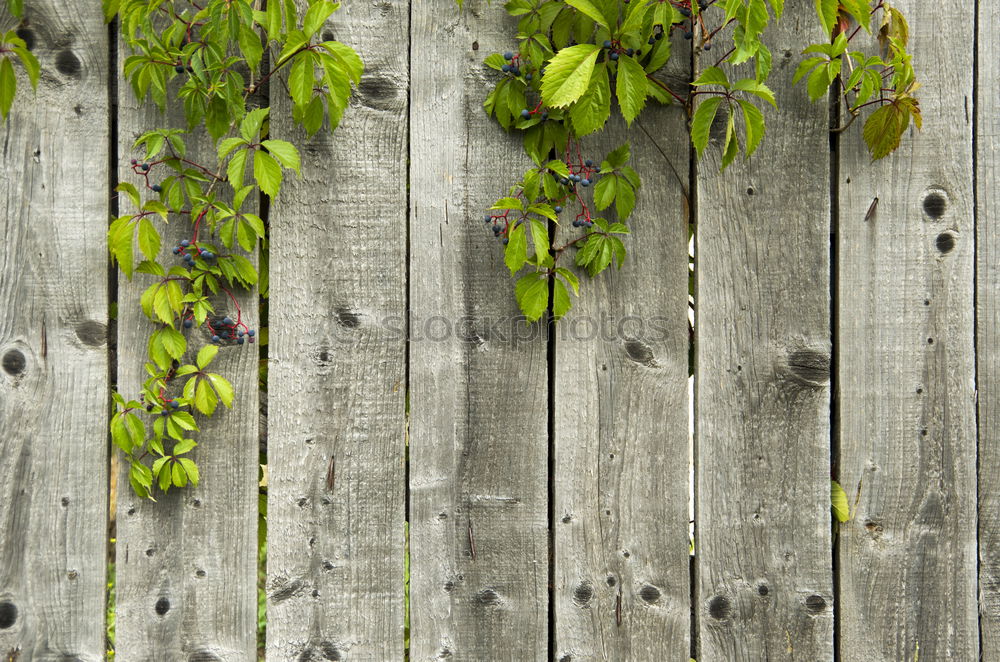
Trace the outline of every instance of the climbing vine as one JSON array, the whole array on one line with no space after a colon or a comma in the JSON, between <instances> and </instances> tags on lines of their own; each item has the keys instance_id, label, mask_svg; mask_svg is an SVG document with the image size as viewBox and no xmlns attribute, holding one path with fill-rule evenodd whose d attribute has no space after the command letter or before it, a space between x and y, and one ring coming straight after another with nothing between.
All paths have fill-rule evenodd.
<instances>
[{"instance_id":1,"label":"climbing vine","mask_svg":"<svg viewBox=\"0 0 1000 662\"><path fill-rule=\"evenodd\" d=\"M312 136L325 126L334 131L362 74L363 62L350 46L316 36L339 4L327 1L263 0L102 0L106 21L118 19L121 39L129 53L121 66L138 102L153 102L159 109L182 108L187 126L151 129L134 141L135 157L129 159L133 179L117 185L120 206L128 209L111 221L107 238L111 256L128 280L140 274L148 283L139 304L149 323L145 382L134 400L113 392L115 411L110 423L111 438L128 463L128 478L137 495L151 499L157 491L199 483L199 468L190 456L199 427L195 414L211 418L220 403L231 408L236 394L230 381L211 367L219 353L252 345L261 337L240 308L237 295L258 287L265 293L266 261L259 272L252 258L266 239L265 222L253 211L261 193L274 200L288 171L300 172L299 150L293 143L270 135L269 107L252 107L275 76L287 71L287 82L282 85L292 100L292 118ZM16 57L35 86L39 75L38 62L15 32L5 33L0 48L0 113L6 119L16 91L17 79L11 60ZM164 252L161 231L168 222L185 226L184 237ZM188 145L212 143L214 157L207 163L189 156ZM7 0L8 11L17 18L23 16L22 0Z\"/></svg>"},{"instance_id":2,"label":"climbing vine","mask_svg":"<svg viewBox=\"0 0 1000 662\"><path fill-rule=\"evenodd\" d=\"M773 58L760 37L769 23L782 17L785 0L509 0L504 6L518 20L517 51L489 54L484 64L500 73L483 107L505 130L521 132L525 152L535 164L484 216L484 221L504 247L505 262L515 280L515 298L528 321L538 320L550 307L555 320L571 309L570 291L578 295L579 279L566 257L593 277L615 264L620 268L626 257L627 220L634 208L642 179L629 164L630 145L621 145L601 159L587 158L584 137L601 130L611 116L613 104L629 126L648 104L682 104L690 117L690 140L699 157L705 152L717 115L726 124L721 163L723 170L742 153L746 159L756 152L766 132L763 104L777 107L773 91L767 85ZM907 48L908 26L902 14L884 0L816 0L817 16L829 40L808 46L793 82L803 81L813 102L833 91L848 118L840 132L866 113L863 135L873 160L882 158L897 148L911 121L919 128L922 120L914 93L918 86ZM671 58L674 33L691 42L705 67L685 89L673 89L662 75ZM880 53L869 55L854 45L859 33L876 37Z\"/></svg>"}]
</instances>

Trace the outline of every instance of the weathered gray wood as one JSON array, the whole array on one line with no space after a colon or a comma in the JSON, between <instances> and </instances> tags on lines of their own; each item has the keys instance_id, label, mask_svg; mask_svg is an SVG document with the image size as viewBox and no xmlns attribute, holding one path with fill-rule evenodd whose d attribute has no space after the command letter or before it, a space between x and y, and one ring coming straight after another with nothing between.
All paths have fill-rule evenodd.
<instances>
[{"instance_id":1,"label":"weathered gray wood","mask_svg":"<svg viewBox=\"0 0 1000 662\"><path fill-rule=\"evenodd\" d=\"M472 0L459 12L451 0L430 0L413 4L412 27L410 268L412 305L410 387L411 660L418 661L546 660L548 644L549 547L547 533L547 384L546 329L541 323L528 327L520 320L501 248L481 220L484 212L531 165L515 136L508 136L481 108L495 74L481 63L488 53L507 50L514 43L515 25L496 4Z\"/></svg>"},{"instance_id":2,"label":"weathered gray wood","mask_svg":"<svg viewBox=\"0 0 1000 662\"><path fill-rule=\"evenodd\" d=\"M271 210L271 259L269 410L268 660L402 660L404 644L406 275L407 41L409 2L401 1L345 4L332 18L330 31L322 33L357 48L367 67L359 89L334 135L325 129L309 140L290 122L291 106L283 87L272 84L272 136L305 145L301 181L288 180Z\"/></svg>"},{"instance_id":3,"label":"weathered gray wood","mask_svg":"<svg viewBox=\"0 0 1000 662\"><path fill-rule=\"evenodd\" d=\"M555 428L555 659L658 662L689 661L690 615L688 373L688 143L686 111L679 104L665 109L650 105L627 133L619 120L583 143L584 154L599 163L605 154L627 140L631 143L631 164L643 178L635 212L629 220L628 257L621 272L611 269L592 281L582 272L581 294L568 316L556 326L554 402ZM678 34L670 84L683 92L690 73L690 50ZM556 246L578 235L570 227L571 213L557 232ZM613 209L594 213L611 218Z\"/></svg>"},{"instance_id":4,"label":"weathered gray wood","mask_svg":"<svg viewBox=\"0 0 1000 662\"><path fill-rule=\"evenodd\" d=\"M116 660L171 661L207 660L233 662L256 658L256 548L258 456L258 354L256 345L222 347L211 368L231 381L236 394L231 411L220 403L213 417L207 418L191 409L201 430L193 435L199 445L191 454L200 467L199 487L173 488L154 502L138 499L128 483L126 462L118 476L116 568ZM139 297L152 278L137 273L132 282L119 278L118 390L128 399L137 397L142 384L149 335L156 327L140 310ZM143 158L144 152L131 150L136 137L155 128L186 128L186 120L179 104L162 115L149 100L140 107L126 80L119 82L119 179L137 185L145 197L156 194L142 190L143 179L132 172L129 158ZM160 226L164 244L159 260L167 266L180 262L170 251L180 239L192 237L190 216L172 216L170 227ZM212 139L202 130L186 137L188 159L214 168L217 159ZM244 321L250 329L258 326L256 293L234 290ZM209 341L210 333L203 326L187 332L189 352L185 362L192 362L198 350ZM233 302L222 293L212 299L217 314L238 318ZM153 166L150 184L167 177L165 166ZM127 197L120 197L121 214L132 211ZM168 395L178 395L183 387L183 380L177 380ZM127 55L125 46L119 45L119 64ZM224 194L231 189L221 183L216 190Z\"/></svg>"},{"instance_id":5,"label":"weathered gray wood","mask_svg":"<svg viewBox=\"0 0 1000 662\"><path fill-rule=\"evenodd\" d=\"M719 172L724 123L698 166L697 197L696 523L695 542L698 600L695 608L700 640L699 660L833 660L833 600L829 478L830 274L829 241L830 217L827 103L810 104L803 87L790 88L798 55L809 42L823 40L812 3L787 3L783 19L769 28L764 37L776 60L768 84L776 93L780 111L764 107L768 135L750 162L739 159L724 173ZM712 65L716 59L705 54L701 65Z\"/></svg>"},{"instance_id":6,"label":"weathered gray wood","mask_svg":"<svg viewBox=\"0 0 1000 662\"><path fill-rule=\"evenodd\" d=\"M23 33L44 68L37 95L33 94L26 76L19 75L19 89L12 113L0 129L0 232L4 245L0 255L0 487L0 658L45 662L67 659L95 662L104 658L104 609L106 565L108 376L106 247L103 239L107 222L108 102L107 89L108 45L99 5L77 6L42 0L28 4ZM16 25L5 11L0 15L0 29L6 31Z\"/></svg>"},{"instance_id":7,"label":"weathered gray wood","mask_svg":"<svg viewBox=\"0 0 1000 662\"><path fill-rule=\"evenodd\" d=\"M977 44L979 53L977 77L976 116L976 246L977 366L979 441L979 527L981 660L1000 659L1000 481L1000 329L1000 231L1000 191L997 187L1000 175L1000 101L995 93L996 82L1000 77L1000 68L995 57L1000 48L1000 16L988 2L979 5Z\"/></svg>"},{"instance_id":8,"label":"weathered gray wood","mask_svg":"<svg viewBox=\"0 0 1000 662\"><path fill-rule=\"evenodd\" d=\"M923 132L908 131L897 154L871 165L858 130L842 134L840 155L838 263L838 373L840 404L839 475L852 503L852 520L841 527L839 539L840 647L842 660L979 660L976 591L976 433L974 396L973 299L972 81L974 5L961 5L942 15L926 3L910 0L893 4L905 13L910 25L910 48L922 87L917 93L924 116ZM869 219L865 218L875 196L879 204Z\"/></svg>"}]
</instances>

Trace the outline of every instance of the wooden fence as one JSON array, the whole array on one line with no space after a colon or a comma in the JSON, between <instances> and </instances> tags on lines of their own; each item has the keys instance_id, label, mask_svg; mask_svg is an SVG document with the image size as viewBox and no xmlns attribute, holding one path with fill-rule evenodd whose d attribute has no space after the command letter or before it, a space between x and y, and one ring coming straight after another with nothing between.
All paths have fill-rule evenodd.
<instances>
[{"instance_id":1,"label":"wooden fence","mask_svg":"<svg viewBox=\"0 0 1000 662\"><path fill-rule=\"evenodd\" d=\"M858 129L828 139L829 106L788 87L802 48L820 38L812 2L788 0L785 19L768 33L781 112L768 111L766 143L753 158L719 173L719 145L692 164L682 109L650 111L628 131L617 124L592 142L595 153L629 138L644 181L625 268L587 285L568 318L552 329L510 324L517 311L498 246L477 218L527 164L521 149L481 111L489 77L482 58L513 45L514 26L495 2L442 0L348 0L329 29L363 55L367 73L339 131L308 142L302 180L290 180L270 211L269 389L259 394L257 357L244 349L219 354L239 393L234 410L205 423L198 454L203 483L152 503L135 499L125 482L117 489L115 546L109 545L110 446L107 431L110 387L136 392L149 325L138 310L139 283L110 278L105 233L136 134L180 119L138 106L116 73L121 59L96 1L29 0L24 30L44 68L38 96L22 95L2 130L0 200L0 661L91 662L105 658L109 552L115 559L117 661L249 661L257 656L258 441L266 433L269 466L266 659L270 661L630 661L829 660L918 662L1000 660L1000 253L998 167L1000 18L992 3L897 2L909 18L925 124L890 158L869 164ZM689 434L688 228L697 245L693 452ZM830 475L848 490L852 519L831 527ZM280 93L271 134L297 136ZM657 321L657 333L633 332L623 320ZM688 78L689 61L677 56L674 76ZM258 302L246 297L243 310L255 318Z\"/></svg>"}]
</instances>

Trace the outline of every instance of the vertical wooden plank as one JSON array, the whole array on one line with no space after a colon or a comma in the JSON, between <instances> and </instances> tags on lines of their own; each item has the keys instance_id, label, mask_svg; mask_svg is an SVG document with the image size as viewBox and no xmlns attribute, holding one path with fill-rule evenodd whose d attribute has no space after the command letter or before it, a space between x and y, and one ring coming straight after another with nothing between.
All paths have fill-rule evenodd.
<instances>
[{"instance_id":1,"label":"vertical wooden plank","mask_svg":"<svg viewBox=\"0 0 1000 662\"><path fill-rule=\"evenodd\" d=\"M106 564L108 355L107 350L107 257L103 239L108 220L108 43L99 5L82 7L42 0L28 4L21 33L41 62L44 74L34 95L26 77L19 74L19 89L12 113L0 129L0 231L5 245L0 255L0 429L0 657L44 662L64 659L103 660L105 635L104 612ZM1 30L14 28L14 21L4 13L0 20Z\"/></svg>"},{"instance_id":2,"label":"vertical wooden plank","mask_svg":"<svg viewBox=\"0 0 1000 662\"><path fill-rule=\"evenodd\" d=\"M827 103L810 104L803 87L790 87L798 55L808 43L824 41L811 3L788 3L783 18L764 34L776 62L768 84L776 92L780 111L764 106L768 136L750 162L739 158L727 171L719 173L724 123L698 165L697 179L696 558L700 660L833 660L833 601L829 471L830 283L830 182ZM706 53L702 66L715 63Z\"/></svg>"},{"instance_id":3,"label":"vertical wooden plank","mask_svg":"<svg viewBox=\"0 0 1000 662\"><path fill-rule=\"evenodd\" d=\"M979 9L977 42L978 54L975 104L976 122L976 274L977 338L976 357L978 367L979 477L979 533L981 660L1000 659L1000 485L996 479L1000 474L1000 334L1000 234L997 229L1000 218L1000 192L995 184L1000 180L1000 102L994 88L1000 72L995 56L1000 49L1000 16L989 3L977 3Z\"/></svg>"},{"instance_id":4,"label":"vertical wooden plank","mask_svg":"<svg viewBox=\"0 0 1000 662\"><path fill-rule=\"evenodd\" d=\"M846 132L841 139L839 197L838 376L840 396L839 476L853 503L852 520L841 527L838 541L840 594L840 652L843 660L977 660L978 656L976 532L976 443L973 328L973 208L971 135L974 4L962 5L944 16L922 1L908 0L892 4L905 13L910 26L910 48L922 87L917 93L924 116L923 132L908 131L897 153L871 165L860 131ZM866 214L876 196L879 204L869 219Z\"/></svg>"},{"instance_id":5,"label":"vertical wooden plank","mask_svg":"<svg viewBox=\"0 0 1000 662\"><path fill-rule=\"evenodd\" d=\"M222 346L211 368L231 381L236 395L231 411L220 404L213 417L205 418L190 408L201 430L193 437L200 445L191 453L200 470L200 483L197 487L173 488L154 502L137 498L128 481L126 462L118 476L116 568L116 660L246 662L256 657L256 565L258 490L258 362L256 345ZM118 389L127 399L137 397L144 379L148 337L157 326L142 314L138 298L153 280L137 273L131 282L119 278ZM128 81L119 80L119 179L136 185L145 198L157 195L143 188L144 179L133 172L128 160L145 155L131 148L137 136L156 128L187 128L182 107L172 104L162 115L150 100L139 106ZM182 239L193 236L189 215L170 215L170 226L159 226L164 241L159 261L166 266L181 263L170 251ZM206 132L200 129L185 137L188 159L213 169L217 159L215 146ZM257 329L257 295L245 290L233 290L246 326ZM186 331L189 351L183 362L192 363L199 349L211 340L206 326ZM217 315L238 318L234 302L222 292L211 299ZM150 186L169 175L164 165L151 168ZM184 380L175 381L167 395L179 395ZM121 214L131 211L126 197L120 198ZM119 64L128 56L126 47L119 43ZM168 85L168 94L173 94L182 81L178 79ZM218 188L225 196L231 190L224 184Z\"/></svg>"},{"instance_id":6,"label":"vertical wooden plank","mask_svg":"<svg viewBox=\"0 0 1000 662\"><path fill-rule=\"evenodd\" d=\"M609 270L594 280L585 278L571 312L555 328L555 487L554 494L556 659L662 662L689 661L690 615L688 373L688 188L689 158L686 111L679 105L663 108L650 105L628 133L619 120L582 144L586 155L597 161L607 152L629 139L633 166L643 179L636 210L627 222L632 232L626 239L629 255L621 271ZM683 91L690 76L690 43L677 37L668 83ZM576 236L566 223L557 233L557 246Z\"/></svg>"},{"instance_id":7,"label":"vertical wooden plank","mask_svg":"<svg viewBox=\"0 0 1000 662\"><path fill-rule=\"evenodd\" d=\"M547 499L548 430L547 335L544 325L527 326L519 320L511 281L495 239L482 222L483 213L531 165L515 136L507 136L481 108L494 74L481 63L486 55L514 45L515 26L499 5L480 0L467 1L460 12L452 0L434 0L413 4L411 49L412 85L410 263L412 306L410 380L411 659L474 662L490 659L547 660L549 563Z\"/></svg>"},{"instance_id":8,"label":"vertical wooden plank","mask_svg":"<svg viewBox=\"0 0 1000 662\"><path fill-rule=\"evenodd\" d=\"M272 86L272 136L305 145L301 180L288 179L271 211L270 289L268 619L268 660L402 660L404 647L406 210L408 1L346 2L321 35L350 44L367 64L361 86L334 135L324 129L310 140L290 122L291 104L282 85Z\"/></svg>"}]
</instances>

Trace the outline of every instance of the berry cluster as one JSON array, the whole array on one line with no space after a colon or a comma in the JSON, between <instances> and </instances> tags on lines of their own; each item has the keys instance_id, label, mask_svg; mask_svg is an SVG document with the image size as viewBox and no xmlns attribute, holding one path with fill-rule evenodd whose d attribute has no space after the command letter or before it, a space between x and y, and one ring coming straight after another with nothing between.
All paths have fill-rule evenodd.
<instances>
[{"instance_id":1,"label":"berry cluster","mask_svg":"<svg viewBox=\"0 0 1000 662\"><path fill-rule=\"evenodd\" d=\"M145 394L140 394L139 398L141 402L145 403L145 409L148 412L154 412L158 407L160 408L159 415L165 417L169 415L173 411L179 409L182 405L177 399L167 397L161 392L159 399L156 403L146 403L145 400Z\"/></svg>"},{"instance_id":2,"label":"berry cluster","mask_svg":"<svg viewBox=\"0 0 1000 662\"><path fill-rule=\"evenodd\" d=\"M683 30L683 39L690 40L693 38L696 21L701 24L704 34L706 35L702 49L706 51L711 49L710 39L715 33L707 30L701 18L701 13L715 0L696 0L699 8L699 13L697 17L693 16L691 0L679 0L681 1L672 3L683 17L688 20L673 27Z\"/></svg>"},{"instance_id":3,"label":"berry cluster","mask_svg":"<svg viewBox=\"0 0 1000 662\"><path fill-rule=\"evenodd\" d=\"M616 61L619 59L621 54L639 57L642 55L642 51L637 51L632 48L624 48L619 40L605 40L602 44L603 48L610 51L607 56L609 60ZM650 43L653 43L653 38L651 38Z\"/></svg>"},{"instance_id":4,"label":"berry cluster","mask_svg":"<svg viewBox=\"0 0 1000 662\"><path fill-rule=\"evenodd\" d=\"M144 176L146 187L154 192L159 193L164 189L158 184L149 184L149 172L151 168L156 163L140 162L136 159L131 159L130 162L134 173Z\"/></svg>"},{"instance_id":5,"label":"berry cluster","mask_svg":"<svg viewBox=\"0 0 1000 662\"><path fill-rule=\"evenodd\" d=\"M566 194L557 200L549 201L554 203L552 209L557 214L561 214L567 201L576 200L580 206L580 211L572 222L572 227L583 228L590 228L594 226L588 206L578 195L577 186L588 187L596 182L599 169L591 159L582 160L578 157L578 162L574 164L567 149L566 167L569 173L565 176L552 170L548 173L556 178L557 182L566 188ZM509 243L508 232L522 224L527 216L522 213L522 217L511 224L510 215L515 210L507 209L501 213L487 214L483 217L486 224L491 226L494 236L505 245ZM523 197L523 189L518 195Z\"/></svg>"},{"instance_id":6,"label":"berry cluster","mask_svg":"<svg viewBox=\"0 0 1000 662\"><path fill-rule=\"evenodd\" d=\"M184 261L189 268L194 266L195 255L205 260L211 260L217 257L213 252L203 249L190 241L191 240L183 239L172 249L173 255L181 255Z\"/></svg>"},{"instance_id":7,"label":"berry cluster","mask_svg":"<svg viewBox=\"0 0 1000 662\"><path fill-rule=\"evenodd\" d=\"M226 343L241 345L245 343L253 344L256 334L256 330L247 328L239 318L235 321L227 315L225 318L208 321L207 326L211 334L211 342L218 345ZM193 321L189 318L184 320L184 325L187 329Z\"/></svg>"}]
</instances>

